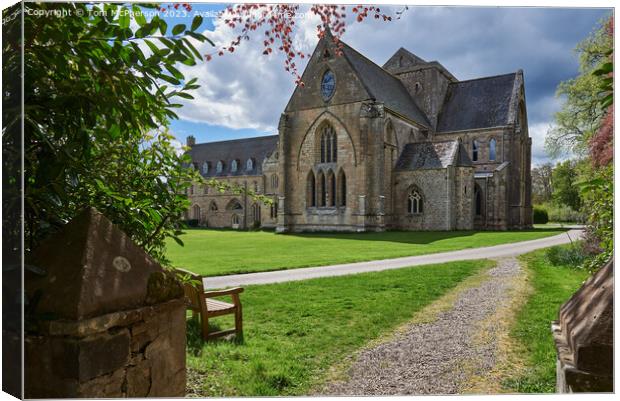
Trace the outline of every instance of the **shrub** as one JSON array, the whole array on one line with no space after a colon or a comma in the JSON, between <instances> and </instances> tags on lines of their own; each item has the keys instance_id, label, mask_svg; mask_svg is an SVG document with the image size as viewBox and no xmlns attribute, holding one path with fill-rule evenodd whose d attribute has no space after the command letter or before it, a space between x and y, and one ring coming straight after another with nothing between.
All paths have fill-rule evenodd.
<instances>
[{"instance_id":1,"label":"shrub","mask_svg":"<svg viewBox=\"0 0 620 401\"><path fill-rule=\"evenodd\" d=\"M553 266L568 266L577 268L581 268L586 260L586 256L583 247L582 243L575 243L565 246L557 246L546 249L546 257Z\"/></svg>"},{"instance_id":2,"label":"shrub","mask_svg":"<svg viewBox=\"0 0 620 401\"><path fill-rule=\"evenodd\" d=\"M585 223L585 214L575 210L568 206L564 205L558 205L552 202L548 202L541 205L537 206L546 210L548 214L549 221L555 222L572 223Z\"/></svg>"},{"instance_id":3,"label":"shrub","mask_svg":"<svg viewBox=\"0 0 620 401\"><path fill-rule=\"evenodd\" d=\"M533 212L533 220L534 224L544 224L548 223L549 219L548 213L547 210L541 207L534 207Z\"/></svg>"}]
</instances>

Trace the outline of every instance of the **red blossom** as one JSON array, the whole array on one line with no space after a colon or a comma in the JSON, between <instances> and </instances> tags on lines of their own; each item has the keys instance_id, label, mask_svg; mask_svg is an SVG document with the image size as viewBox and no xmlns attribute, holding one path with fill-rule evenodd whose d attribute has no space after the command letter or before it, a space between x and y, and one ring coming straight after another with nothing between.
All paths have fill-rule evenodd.
<instances>
[{"instance_id":1,"label":"red blossom","mask_svg":"<svg viewBox=\"0 0 620 401\"><path fill-rule=\"evenodd\" d=\"M271 55L273 46L285 56L284 68L295 77L297 86L304 86L294 60L297 56L302 59L311 56L296 49L294 45L295 21L300 5L296 4L240 4L227 6L223 23L233 29L240 29L240 35L230 43L216 51L221 57L225 51L232 53L239 46L242 40L249 40L249 32L264 28L265 38L263 42L263 55ZM341 55L343 46L339 39L346 32L345 12L348 6L341 6L326 4L315 4L310 7L310 11L321 19L322 24L317 26L317 36L322 39L328 30L332 33L336 49L336 55ZM351 8L351 12L355 15L355 20L362 23L370 14L376 19L391 21L392 17L382 13L378 7L359 5ZM207 61L211 60L213 53L208 55ZM400 16L405 10L395 13Z\"/></svg>"}]
</instances>

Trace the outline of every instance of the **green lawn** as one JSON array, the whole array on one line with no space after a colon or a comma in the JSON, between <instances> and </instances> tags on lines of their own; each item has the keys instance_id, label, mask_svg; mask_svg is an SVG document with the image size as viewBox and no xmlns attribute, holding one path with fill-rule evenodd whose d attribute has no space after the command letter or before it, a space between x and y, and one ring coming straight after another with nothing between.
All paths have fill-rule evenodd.
<instances>
[{"instance_id":1,"label":"green lawn","mask_svg":"<svg viewBox=\"0 0 620 401\"><path fill-rule=\"evenodd\" d=\"M401 324L411 319L414 314L468 277L494 264L490 261L464 261L372 273L258 286L248 286L242 295L245 342L238 344L222 341L204 344L199 338L197 325L191 320L188 326L188 349L189 385L192 395L220 396L298 395L307 393L324 379L331 366L339 363L372 340L392 331ZM226 327L230 322L227 317L221 319Z\"/></svg>"},{"instance_id":2,"label":"green lawn","mask_svg":"<svg viewBox=\"0 0 620 401\"><path fill-rule=\"evenodd\" d=\"M186 268L202 275L209 276L317 266L410 256L502 244L548 237L564 231L558 228L537 228L532 230L499 232L396 232L370 233L329 233L277 234L266 231L242 232L227 230L194 229L181 236L185 246L181 247L173 241L168 242L168 256L174 266Z\"/></svg>"},{"instance_id":3,"label":"green lawn","mask_svg":"<svg viewBox=\"0 0 620 401\"><path fill-rule=\"evenodd\" d=\"M522 348L520 352L525 357L526 371L522 376L506 381L505 386L511 391L516 391L524 393L554 393L556 381L556 351L550 329L551 321L557 320L559 308L581 285L588 276L588 272L563 265L554 265L549 262L545 255L547 251L543 249L529 254L524 255L520 258L528 271L529 280L533 287L533 292L523 307L517 315L516 322L511 334Z\"/></svg>"}]
</instances>

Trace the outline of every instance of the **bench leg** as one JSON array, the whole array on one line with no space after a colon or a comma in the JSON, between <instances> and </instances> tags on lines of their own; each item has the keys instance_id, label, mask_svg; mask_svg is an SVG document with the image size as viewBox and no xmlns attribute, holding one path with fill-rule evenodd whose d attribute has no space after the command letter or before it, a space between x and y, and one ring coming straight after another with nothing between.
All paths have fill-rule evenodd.
<instances>
[{"instance_id":1,"label":"bench leg","mask_svg":"<svg viewBox=\"0 0 620 401\"><path fill-rule=\"evenodd\" d=\"M202 317L201 315L202 331L202 335L204 341L208 340L209 332L209 327L208 318L207 318L203 315Z\"/></svg>"},{"instance_id":2,"label":"bench leg","mask_svg":"<svg viewBox=\"0 0 620 401\"><path fill-rule=\"evenodd\" d=\"M243 336L242 317L242 309L241 304L238 304L235 310L235 322L236 336L240 338Z\"/></svg>"}]
</instances>

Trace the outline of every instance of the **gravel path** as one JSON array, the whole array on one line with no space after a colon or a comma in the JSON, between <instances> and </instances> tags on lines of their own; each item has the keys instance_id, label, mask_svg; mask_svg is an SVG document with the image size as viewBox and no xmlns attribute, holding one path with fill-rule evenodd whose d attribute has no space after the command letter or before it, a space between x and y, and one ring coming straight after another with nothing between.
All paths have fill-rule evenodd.
<instances>
[{"instance_id":1,"label":"gravel path","mask_svg":"<svg viewBox=\"0 0 620 401\"><path fill-rule=\"evenodd\" d=\"M417 266L455 261L481 259L494 259L514 256L533 251L539 249L568 243L580 238L583 232L581 229L577 228L561 234L545 238L493 246L407 257L345 264L274 271L210 277L203 278L205 288L216 289L228 287L252 285L304 280L321 277L339 276L374 271L381 271L406 267Z\"/></svg>"},{"instance_id":2,"label":"gravel path","mask_svg":"<svg viewBox=\"0 0 620 401\"><path fill-rule=\"evenodd\" d=\"M509 293L521 271L516 258L512 257L498 260L498 265L489 271L489 278L477 287L466 289L458 296L453 308L438 315L436 320L431 323L413 324L387 342L362 351L357 357L347 372L346 380L327 384L319 393L329 395L375 395L458 394L462 384L474 375L482 375L494 367L497 354L497 342L491 325L490 332L485 333L487 341L476 340L485 319L491 316L500 306L505 305L510 301Z\"/></svg>"}]
</instances>

